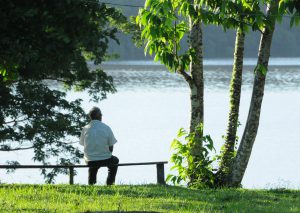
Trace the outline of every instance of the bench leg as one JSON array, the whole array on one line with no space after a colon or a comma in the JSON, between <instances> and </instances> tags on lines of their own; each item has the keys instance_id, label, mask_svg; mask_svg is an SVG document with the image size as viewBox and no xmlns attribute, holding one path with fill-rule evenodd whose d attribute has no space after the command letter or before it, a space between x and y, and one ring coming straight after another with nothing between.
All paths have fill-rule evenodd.
<instances>
[{"instance_id":1,"label":"bench leg","mask_svg":"<svg viewBox=\"0 0 300 213\"><path fill-rule=\"evenodd\" d=\"M157 170L157 184L160 184L165 185L166 183L165 184L164 169L164 164L156 164Z\"/></svg>"},{"instance_id":2,"label":"bench leg","mask_svg":"<svg viewBox=\"0 0 300 213\"><path fill-rule=\"evenodd\" d=\"M69 184L72 185L74 184L74 167L69 167Z\"/></svg>"}]
</instances>

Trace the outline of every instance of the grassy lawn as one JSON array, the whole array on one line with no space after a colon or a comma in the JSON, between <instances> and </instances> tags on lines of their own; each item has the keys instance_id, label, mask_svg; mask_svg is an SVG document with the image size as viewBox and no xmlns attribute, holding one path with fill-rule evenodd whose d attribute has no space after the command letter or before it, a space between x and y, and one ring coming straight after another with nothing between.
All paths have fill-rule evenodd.
<instances>
[{"instance_id":1,"label":"grassy lawn","mask_svg":"<svg viewBox=\"0 0 300 213\"><path fill-rule=\"evenodd\" d=\"M22 185L0 184L0 212L96 212L115 211L113 212L130 211L169 212L300 212L300 191L292 190L248 190L244 189L200 190L193 190L180 187L168 186L146 185L134 185L106 186L64 185Z\"/></svg>"}]
</instances>

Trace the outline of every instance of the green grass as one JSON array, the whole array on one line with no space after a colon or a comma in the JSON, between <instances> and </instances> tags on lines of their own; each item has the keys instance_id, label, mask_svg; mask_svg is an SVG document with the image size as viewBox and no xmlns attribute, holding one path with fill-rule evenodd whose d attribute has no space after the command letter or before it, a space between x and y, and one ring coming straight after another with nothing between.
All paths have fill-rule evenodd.
<instances>
[{"instance_id":1,"label":"green grass","mask_svg":"<svg viewBox=\"0 0 300 213\"><path fill-rule=\"evenodd\" d=\"M181 187L149 185L129 185L111 186L59 185L20 185L0 184L0 212L78 212L125 211L141 211L164 212L268 212L300 212L300 191L292 190L257 190L235 189L207 190L193 190Z\"/></svg>"}]
</instances>

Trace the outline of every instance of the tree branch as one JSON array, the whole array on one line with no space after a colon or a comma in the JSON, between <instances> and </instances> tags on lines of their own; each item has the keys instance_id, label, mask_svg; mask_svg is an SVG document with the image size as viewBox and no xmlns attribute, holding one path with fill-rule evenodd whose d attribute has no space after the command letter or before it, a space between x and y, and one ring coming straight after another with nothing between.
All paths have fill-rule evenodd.
<instances>
[{"instance_id":1,"label":"tree branch","mask_svg":"<svg viewBox=\"0 0 300 213\"><path fill-rule=\"evenodd\" d=\"M60 82L65 83L69 83L69 81L55 78L46 77L46 78L41 79L44 80L51 80Z\"/></svg>"},{"instance_id":2,"label":"tree branch","mask_svg":"<svg viewBox=\"0 0 300 213\"><path fill-rule=\"evenodd\" d=\"M193 79L192 78L189 74L187 74L182 66L180 66L179 70L177 72L183 76L186 81L190 84L192 84Z\"/></svg>"},{"instance_id":3,"label":"tree branch","mask_svg":"<svg viewBox=\"0 0 300 213\"><path fill-rule=\"evenodd\" d=\"M31 149L34 147L32 146L28 147L23 147L25 148L20 147L11 149L12 148L6 149L1 149L0 147L0 151L7 151L5 152L15 151L26 150Z\"/></svg>"},{"instance_id":4,"label":"tree branch","mask_svg":"<svg viewBox=\"0 0 300 213\"><path fill-rule=\"evenodd\" d=\"M16 119L11 121L6 122L2 123L5 124L14 123L21 122L31 119L29 117L19 120Z\"/></svg>"},{"instance_id":5,"label":"tree branch","mask_svg":"<svg viewBox=\"0 0 300 213\"><path fill-rule=\"evenodd\" d=\"M26 150L34 148L34 146L28 146L30 147L25 147L9 148L10 149L4 148L5 149L1 148L0 147L0 152L3 151L8 151L6 152L15 151ZM73 142L62 142L60 143L68 144L72 144L79 143L79 141L75 141ZM49 142L47 143L48 142L44 143L45 145L49 144L53 144Z\"/></svg>"}]
</instances>

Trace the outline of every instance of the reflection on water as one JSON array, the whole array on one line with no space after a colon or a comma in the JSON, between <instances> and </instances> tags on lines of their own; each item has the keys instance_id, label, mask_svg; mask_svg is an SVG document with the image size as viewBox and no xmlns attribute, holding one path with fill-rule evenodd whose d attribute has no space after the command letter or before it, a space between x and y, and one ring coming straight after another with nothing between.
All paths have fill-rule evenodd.
<instances>
[{"instance_id":1,"label":"reflection on water","mask_svg":"<svg viewBox=\"0 0 300 213\"><path fill-rule=\"evenodd\" d=\"M149 67L145 66L139 67L139 70L132 66L111 66L106 65L105 70L109 75L113 76L116 87L123 90L129 90L141 88L146 89L156 89L171 88L184 89L188 85L179 74L169 72L165 69L157 68L152 66ZM288 66L283 66L277 67L271 66L267 74L266 86L266 90L270 90L274 91L283 89L288 90L300 89L300 67ZM209 90L219 90L228 89L231 77L231 66L206 66L204 74L205 88ZM248 89L252 88L253 78L254 78L253 67L245 67L243 74L243 89Z\"/></svg>"},{"instance_id":2,"label":"reflection on water","mask_svg":"<svg viewBox=\"0 0 300 213\"><path fill-rule=\"evenodd\" d=\"M155 62L150 60L145 61L141 60L136 60L138 61L110 61L103 63L106 65L117 65L128 66L126 65L133 66L142 66L140 65L147 66L162 66L159 62ZM271 57L269 61L269 65L274 66L300 66L300 58L283 58L277 57L279 58L273 58ZM234 63L232 58L205 58L204 61L204 65L215 66L230 66ZM247 66L252 66L256 65L257 61L257 58L245 58L243 63Z\"/></svg>"}]
</instances>

